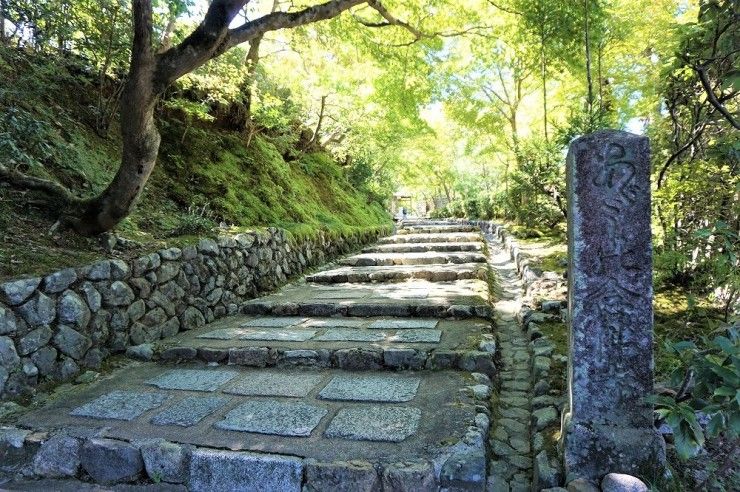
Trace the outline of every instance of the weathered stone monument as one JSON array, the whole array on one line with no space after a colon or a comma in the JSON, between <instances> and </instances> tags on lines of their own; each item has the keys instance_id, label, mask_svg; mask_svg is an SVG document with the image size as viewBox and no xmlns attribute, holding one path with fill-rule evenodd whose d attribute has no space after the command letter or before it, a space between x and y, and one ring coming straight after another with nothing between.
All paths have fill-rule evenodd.
<instances>
[{"instance_id":1,"label":"weathered stone monument","mask_svg":"<svg viewBox=\"0 0 740 492\"><path fill-rule=\"evenodd\" d=\"M653 392L653 350L652 271L649 142L647 138L620 131L606 130L581 137L571 144L567 158L569 285L569 410L563 418L565 466L568 480L577 478L598 479L611 471L638 475L659 467L664 455L662 440L653 425L653 408L643 400Z\"/></svg>"}]
</instances>

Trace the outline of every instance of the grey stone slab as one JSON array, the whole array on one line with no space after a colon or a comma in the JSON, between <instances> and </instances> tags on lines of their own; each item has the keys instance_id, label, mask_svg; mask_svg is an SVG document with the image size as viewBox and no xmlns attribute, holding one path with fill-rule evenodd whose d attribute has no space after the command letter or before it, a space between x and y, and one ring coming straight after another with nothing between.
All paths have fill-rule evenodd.
<instances>
[{"instance_id":1,"label":"grey stone slab","mask_svg":"<svg viewBox=\"0 0 740 492\"><path fill-rule=\"evenodd\" d=\"M420 378L410 377L367 375L340 375L334 377L319 393L319 398L330 400L353 401L394 402L404 402L412 400L415 396L419 386Z\"/></svg>"},{"instance_id":2,"label":"grey stone slab","mask_svg":"<svg viewBox=\"0 0 740 492\"><path fill-rule=\"evenodd\" d=\"M330 423L325 433L325 437L358 440L393 442L400 442L413 435L417 430L419 421L421 417L421 409L409 407L375 406L361 406L363 407L345 408L341 409Z\"/></svg>"},{"instance_id":3,"label":"grey stone slab","mask_svg":"<svg viewBox=\"0 0 740 492\"><path fill-rule=\"evenodd\" d=\"M319 341L349 341L372 342L377 342L382 341L386 338L386 334L382 332L363 330L348 328L329 329L322 335L315 337L314 340Z\"/></svg>"},{"instance_id":4,"label":"grey stone slab","mask_svg":"<svg viewBox=\"0 0 740 492\"><path fill-rule=\"evenodd\" d=\"M241 336L248 332L249 330L237 328L224 328L211 331L197 336L196 338L210 339L229 340L233 340L237 339Z\"/></svg>"},{"instance_id":5,"label":"grey stone slab","mask_svg":"<svg viewBox=\"0 0 740 492\"><path fill-rule=\"evenodd\" d=\"M254 319L244 323L240 326L245 327L272 328L283 328L300 324L304 322L308 318L298 317L262 317L260 318Z\"/></svg>"},{"instance_id":6,"label":"grey stone slab","mask_svg":"<svg viewBox=\"0 0 740 492\"><path fill-rule=\"evenodd\" d=\"M342 291L327 291L317 294L316 298L321 299L358 299L363 298L367 296L367 292L349 291L344 290Z\"/></svg>"},{"instance_id":7,"label":"grey stone slab","mask_svg":"<svg viewBox=\"0 0 740 492\"><path fill-rule=\"evenodd\" d=\"M438 324L438 320L428 319L383 319L372 322L367 328L376 329L394 329L398 330L409 329L432 329L436 328Z\"/></svg>"},{"instance_id":8,"label":"grey stone slab","mask_svg":"<svg viewBox=\"0 0 740 492\"><path fill-rule=\"evenodd\" d=\"M301 490L304 464L300 458L260 453L239 452L208 449L195 449L192 454L190 462L188 490L195 492L241 492L266 491L297 492Z\"/></svg>"},{"instance_id":9,"label":"grey stone slab","mask_svg":"<svg viewBox=\"0 0 740 492\"><path fill-rule=\"evenodd\" d=\"M398 332L389 338L389 342L404 343L439 343L441 339L442 330L416 329L409 330L403 330Z\"/></svg>"},{"instance_id":10,"label":"grey stone slab","mask_svg":"<svg viewBox=\"0 0 740 492\"><path fill-rule=\"evenodd\" d=\"M300 325L301 327L320 328L356 328L361 327L368 323L368 320L355 318L332 318L328 319L311 319Z\"/></svg>"},{"instance_id":11,"label":"grey stone slab","mask_svg":"<svg viewBox=\"0 0 740 492\"><path fill-rule=\"evenodd\" d=\"M236 377L239 373L235 371L225 370L178 369L169 371L145 382L163 389L189 390L192 391L214 391L227 382Z\"/></svg>"},{"instance_id":12,"label":"grey stone slab","mask_svg":"<svg viewBox=\"0 0 740 492\"><path fill-rule=\"evenodd\" d=\"M272 329L267 330L250 330L240 335L239 339L244 340L284 341L302 342L311 339L317 332L316 330Z\"/></svg>"},{"instance_id":13,"label":"grey stone slab","mask_svg":"<svg viewBox=\"0 0 740 492\"><path fill-rule=\"evenodd\" d=\"M328 412L326 408L311 405L301 402L285 402L274 400L262 400L258 401L248 401L228 412L223 420L215 424L216 428L238 431L285 436L309 436L320 421Z\"/></svg>"},{"instance_id":14,"label":"grey stone slab","mask_svg":"<svg viewBox=\"0 0 740 492\"><path fill-rule=\"evenodd\" d=\"M163 393L153 392L113 391L97 398L71 411L69 415L101 419L132 420L150 410L158 407L168 399L169 395Z\"/></svg>"},{"instance_id":15,"label":"grey stone slab","mask_svg":"<svg viewBox=\"0 0 740 492\"><path fill-rule=\"evenodd\" d=\"M204 418L225 405L229 400L228 398L215 396L199 397L193 396L189 396L176 403L152 418L151 422L156 425L176 425L184 427L194 426Z\"/></svg>"},{"instance_id":16,"label":"grey stone slab","mask_svg":"<svg viewBox=\"0 0 740 492\"><path fill-rule=\"evenodd\" d=\"M318 374L285 373L266 371L261 371L250 373L222 390L226 393L251 396L275 396L298 397L306 397L317 384L322 380L322 376Z\"/></svg>"}]
</instances>

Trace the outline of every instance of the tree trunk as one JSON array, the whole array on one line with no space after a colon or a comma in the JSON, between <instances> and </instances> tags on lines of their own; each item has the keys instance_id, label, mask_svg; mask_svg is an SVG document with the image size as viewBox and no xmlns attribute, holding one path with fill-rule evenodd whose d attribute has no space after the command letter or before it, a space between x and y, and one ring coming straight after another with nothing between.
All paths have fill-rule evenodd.
<instances>
[{"instance_id":1,"label":"tree trunk","mask_svg":"<svg viewBox=\"0 0 740 492\"><path fill-rule=\"evenodd\" d=\"M155 166L160 142L160 136L154 121L154 111L158 96L154 88L154 76L156 61L151 46L152 27L151 2L141 0L139 8L134 10L136 16L140 16L135 22L134 42L128 81L125 86L121 103L121 129L123 148L121 164L116 175L103 193L86 204L79 217L71 221L77 232L87 235L97 234L110 230L129 214L133 208Z\"/></svg>"},{"instance_id":2,"label":"tree trunk","mask_svg":"<svg viewBox=\"0 0 740 492\"><path fill-rule=\"evenodd\" d=\"M6 27L7 5L7 0L0 0L0 43L5 45L7 41L6 34Z\"/></svg>"},{"instance_id":3,"label":"tree trunk","mask_svg":"<svg viewBox=\"0 0 740 492\"><path fill-rule=\"evenodd\" d=\"M546 48L546 44L544 20L541 29L541 73L543 97L543 124L545 141L549 143L548 122L547 93L547 69Z\"/></svg>"},{"instance_id":4,"label":"tree trunk","mask_svg":"<svg viewBox=\"0 0 740 492\"><path fill-rule=\"evenodd\" d=\"M320 111L317 124L313 135L309 144L312 145L319 141L319 136L322 126L325 114L325 110L326 102L328 96L325 95L321 97Z\"/></svg>"},{"instance_id":5,"label":"tree trunk","mask_svg":"<svg viewBox=\"0 0 740 492\"><path fill-rule=\"evenodd\" d=\"M593 95L593 87L591 69L590 39L589 30L589 0L584 0L584 27L585 49L586 74L587 84L587 112L589 119L589 125L592 125L593 105L594 98Z\"/></svg>"}]
</instances>

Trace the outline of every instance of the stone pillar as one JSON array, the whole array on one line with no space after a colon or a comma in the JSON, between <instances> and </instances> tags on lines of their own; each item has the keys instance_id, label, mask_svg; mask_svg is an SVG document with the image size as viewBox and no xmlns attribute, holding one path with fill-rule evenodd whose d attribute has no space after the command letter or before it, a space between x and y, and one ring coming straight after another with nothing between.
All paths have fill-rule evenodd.
<instances>
[{"instance_id":1,"label":"stone pillar","mask_svg":"<svg viewBox=\"0 0 740 492\"><path fill-rule=\"evenodd\" d=\"M649 138L607 129L582 137L571 144L567 158L569 287L569 369L568 374L569 408L563 419L565 468L568 481L579 477L595 481L611 471L643 476L659 468L664 460L663 440L653 426L653 407L643 401L653 390L653 314Z\"/></svg>"}]
</instances>

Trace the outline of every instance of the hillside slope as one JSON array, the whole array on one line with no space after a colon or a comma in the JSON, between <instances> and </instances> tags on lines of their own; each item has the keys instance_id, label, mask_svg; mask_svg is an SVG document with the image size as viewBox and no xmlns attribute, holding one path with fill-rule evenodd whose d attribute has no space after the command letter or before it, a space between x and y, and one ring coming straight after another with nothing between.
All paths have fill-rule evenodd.
<instances>
[{"instance_id":1,"label":"hillside slope","mask_svg":"<svg viewBox=\"0 0 740 492\"><path fill-rule=\"evenodd\" d=\"M322 150L305 153L296 148L300 127L291 134L264 131L249 140L239 133L218 128L215 124L192 120L180 112L160 110L159 122L162 138L158 164L134 213L114 233L135 242L126 250L113 255L130 255L168 243L177 243L224 228L282 227L297 235L310 235L321 229L333 233L353 228L367 228L388 225L390 220L383 207L349 185L343 169ZM44 58L12 50L0 50L0 161L27 173L58 180L84 197L103 189L115 171L120 158L120 145L116 117L104 136L95 131L99 93L98 77L88 72L80 60ZM21 192L0 182L0 278L27 273L42 273L58 267L79 265L106 254L98 240L80 237L68 231L49 232L57 217L37 193Z\"/></svg>"}]
</instances>

